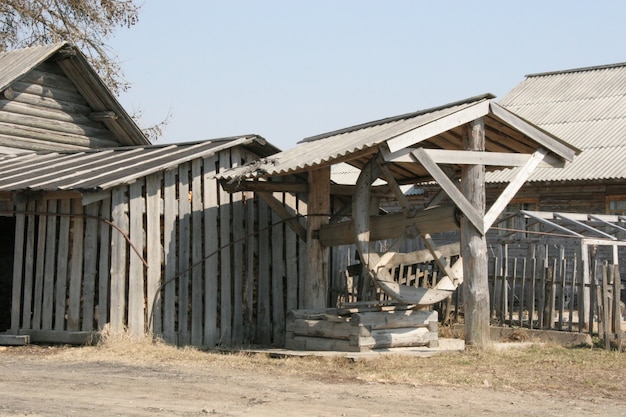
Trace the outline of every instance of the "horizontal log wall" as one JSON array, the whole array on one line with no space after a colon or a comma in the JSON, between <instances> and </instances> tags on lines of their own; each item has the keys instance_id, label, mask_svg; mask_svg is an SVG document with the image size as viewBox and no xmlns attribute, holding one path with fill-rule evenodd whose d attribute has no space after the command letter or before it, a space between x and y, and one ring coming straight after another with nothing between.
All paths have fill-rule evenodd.
<instances>
[{"instance_id":1,"label":"horizontal log wall","mask_svg":"<svg viewBox=\"0 0 626 417\"><path fill-rule=\"evenodd\" d=\"M120 146L114 136L102 122L92 120L89 116L93 111L74 85L56 64L46 63L29 72L0 94L0 145L35 150L71 150L104 147Z\"/></svg>"}]
</instances>

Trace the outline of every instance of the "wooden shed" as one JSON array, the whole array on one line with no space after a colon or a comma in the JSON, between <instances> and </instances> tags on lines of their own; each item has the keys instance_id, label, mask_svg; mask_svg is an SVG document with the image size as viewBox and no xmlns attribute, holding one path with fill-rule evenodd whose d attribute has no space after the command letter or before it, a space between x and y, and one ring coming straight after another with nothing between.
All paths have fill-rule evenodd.
<instances>
[{"instance_id":1,"label":"wooden shed","mask_svg":"<svg viewBox=\"0 0 626 417\"><path fill-rule=\"evenodd\" d=\"M220 188L214 176L220 171L267 157L278 150L258 136L251 135L196 143L111 148L78 152L40 152L7 157L0 160L0 169L4 174L0 181L0 223L11 238L4 242L3 252L12 253L12 271L3 271L2 282L11 281L10 303L4 303L0 314L10 335L29 335L32 341L61 342L82 342L109 323L113 333L127 329L133 335L153 334L175 344L205 346L251 343L283 344L285 308L298 308L298 275L304 267L298 261L299 244L296 232L285 226L264 201L250 192L227 193ZM271 203L280 201L293 216L306 208L292 195L275 194L264 197Z\"/></svg>"}]
</instances>

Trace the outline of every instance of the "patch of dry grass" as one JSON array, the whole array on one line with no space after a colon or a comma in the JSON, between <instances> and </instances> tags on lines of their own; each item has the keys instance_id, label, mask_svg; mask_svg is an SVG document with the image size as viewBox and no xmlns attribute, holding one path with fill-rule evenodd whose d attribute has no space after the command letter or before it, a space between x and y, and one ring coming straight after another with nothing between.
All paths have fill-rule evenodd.
<instances>
[{"instance_id":1,"label":"patch of dry grass","mask_svg":"<svg viewBox=\"0 0 626 417\"><path fill-rule=\"evenodd\" d=\"M231 353L174 347L147 337L139 339L125 334L115 336L104 332L98 345L78 348L55 348L56 354L66 360L109 362L145 366L204 367L240 370L253 373L296 376L330 382L341 381L345 382L397 384L472 387L489 387L506 390L557 392L580 398L594 397L619 398L626 396L626 354L591 348L569 348L547 345L538 345L522 349L495 350L491 349L444 353L427 358L401 355L389 355L357 362L341 357L289 357L277 359L265 354ZM45 351L47 358L53 358L49 351ZM25 349L30 354L34 353Z\"/></svg>"}]
</instances>

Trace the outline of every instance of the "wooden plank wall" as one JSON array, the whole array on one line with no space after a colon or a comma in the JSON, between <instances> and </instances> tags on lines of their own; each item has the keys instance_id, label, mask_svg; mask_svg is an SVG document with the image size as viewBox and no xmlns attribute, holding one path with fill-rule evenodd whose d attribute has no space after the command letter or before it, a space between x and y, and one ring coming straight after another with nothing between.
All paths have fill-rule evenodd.
<instances>
[{"instance_id":1,"label":"wooden plank wall","mask_svg":"<svg viewBox=\"0 0 626 417\"><path fill-rule=\"evenodd\" d=\"M109 226L104 227L97 221L98 217L110 217L110 200L100 201L83 207L80 199L42 199L18 204L14 207L16 220L11 317L11 332L31 335L33 341L56 341L61 343L83 340L92 331L103 328L108 311L109 269L110 261ZM101 276L105 276L106 286L101 284ZM102 246L103 238L108 244Z\"/></svg>"},{"instance_id":2,"label":"wooden plank wall","mask_svg":"<svg viewBox=\"0 0 626 417\"><path fill-rule=\"evenodd\" d=\"M259 198L250 193L225 194L214 178L215 173L256 157L239 149L230 149L204 159L198 159L113 189L110 197L83 207L80 199L30 201L17 207L16 235L19 242L16 246L12 306L12 331L32 334L31 330L46 331L46 337L62 341L69 333L97 331L109 322L113 332L127 331L136 336L151 333L172 344L206 346L254 343L283 346L286 311L301 306L301 281L305 243ZM306 206L299 197L289 194L273 194L291 207L294 214L306 212ZM97 217L111 220L115 227L109 225Z\"/></svg>"}]
</instances>

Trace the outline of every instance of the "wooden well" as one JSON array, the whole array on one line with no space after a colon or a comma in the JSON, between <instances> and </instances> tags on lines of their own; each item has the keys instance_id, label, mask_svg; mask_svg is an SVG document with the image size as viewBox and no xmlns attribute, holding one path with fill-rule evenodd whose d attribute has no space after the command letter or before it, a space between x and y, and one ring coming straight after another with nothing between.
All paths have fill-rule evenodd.
<instances>
[{"instance_id":1,"label":"wooden well","mask_svg":"<svg viewBox=\"0 0 626 417\"><path fill-rule=\"evenodd\" d=\"M322 309L318 310L291 310L287 316L285 345L286 349L358 352L369 351L376 349L423 346L438 347L438 311L418 309L408 305L390 305L385 306Z\"/></svg>"}]
</instances>

